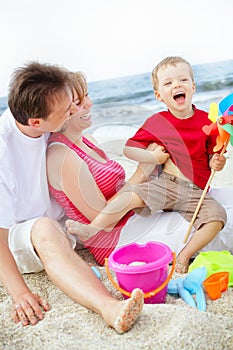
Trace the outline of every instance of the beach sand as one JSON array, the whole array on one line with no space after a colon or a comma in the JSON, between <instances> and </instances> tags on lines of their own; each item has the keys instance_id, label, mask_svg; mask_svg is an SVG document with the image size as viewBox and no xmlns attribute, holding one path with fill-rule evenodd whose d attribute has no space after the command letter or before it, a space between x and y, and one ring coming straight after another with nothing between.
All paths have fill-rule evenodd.
<instances>
[{"instance_id":1,"label":"beach sand","mask_svg":"<svg viewBox=\"0 0 233 350\"><path fill-rule=\"evenodd\" d=\"M128 349L189 350L193 349L204 350L233 350L233 288L229 288L218 300L210 300L206 295L207 305L207 312L202 312L188 306L182 299L167 295L166 304L146 304L140 317L132 329L124 335L118 335L114 330L107 326L100 316L85 308L75 303L54 286L45 273L40 273L23 275L32 291L39 294L47 299L51 306L51 310L45 314L44 319L34 326L21 327L21 324L16 325L11 321L10 312L12 305L12 300L0 283L0 350L6 349L13 350L29 349L38 350L78 349L93 350ZM233 166L232 147L229 153L231 155L227 169L221 177L220 173L214 181L215 186L233 186L232 171ZM98 267L102 277L103 282L113 295L120 299L121 295L111 284L106 275L104 267ZM85 249L78 252L87 262L95 262ZM130 172L129 163L124 163ZM172 278L179 277L175 273Z\"/></svg>"},{"instance_id":2,"label":"beach sand","mask_svg":"<svg viewBox=\"0 0 233 350\"><path fill-rule=\"evenodd\" d=\"M207 296L207 311L205 312L189 307L182 299L167 295L166 304L145 304L141 316L131 330L123 335L117 334L114 330L107 326L100 316L73 302L52 284L45 273L41 273L24 275L25 280L33 291L42 295L47 298L51 305L51 310L46 313L44 319L34 326L23 327L19 324L15 325L10 319L11 299L0 286L1 307L0 349L18 350L25 349L45 350L71 349L88 350L99 349L103 350L118 349L136 349L181 350L214 350L233 349L233 288L229 289L217 300L210 300ZM105 285L118 299L122 298L119 292L114 289L106 276L105 269L98 267ZM89 254L84 254L84 258L90 259Z\"/></svg>"}]
</instances>

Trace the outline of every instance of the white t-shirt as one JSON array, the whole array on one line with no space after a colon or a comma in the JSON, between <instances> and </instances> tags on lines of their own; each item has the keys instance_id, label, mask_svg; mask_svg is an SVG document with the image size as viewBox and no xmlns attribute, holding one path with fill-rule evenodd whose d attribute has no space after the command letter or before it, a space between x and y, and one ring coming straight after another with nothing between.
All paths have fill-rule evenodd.
<instances>
[{"instance_id":1,"label":"white t-shirt","mask_svg":"<svg viewBox=\"0 0 233 350\"><path fill-rule=\"evenodd\" d=\"M37 217L48 216L55 218L59 218L62 212L55 202L51 202L49 198L46 174L45 168L46 164L45 160L47 143L49 132L37 138L32 138L25 135L17 128L14 118L8 108L0 118L0 196L1 200L0 209L0 227L5 228L9 228L12 224L23 222Z\"/></svg>"}]
</instances>

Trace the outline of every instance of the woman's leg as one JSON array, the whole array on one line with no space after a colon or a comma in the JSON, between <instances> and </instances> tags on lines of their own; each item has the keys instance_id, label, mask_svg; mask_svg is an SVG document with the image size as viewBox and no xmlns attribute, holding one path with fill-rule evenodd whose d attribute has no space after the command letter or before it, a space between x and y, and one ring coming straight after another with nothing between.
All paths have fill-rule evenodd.
<instances>
[{"instance_id":1,"label":"woman's leg","mask_svg":"<svg viewBox=\"0 0 233 350\"><path fill-rule=\"evenodd\" d=\"M114 328L119 333L123 333L129 330L135 322L141 312L143 305L143 292L137 288L132 294L132 298L122 301L118 300L112 297L110 293L103 284L95 275L92 270L73 250L67 238L59 225L54 221L47 218L42 218L35 223L33 227L31 237L34 248L44 265L46 272L57 287L62 290L65 294L78 303L88 308L101 315L108 325Z\"/></svg>"}]
</instances>

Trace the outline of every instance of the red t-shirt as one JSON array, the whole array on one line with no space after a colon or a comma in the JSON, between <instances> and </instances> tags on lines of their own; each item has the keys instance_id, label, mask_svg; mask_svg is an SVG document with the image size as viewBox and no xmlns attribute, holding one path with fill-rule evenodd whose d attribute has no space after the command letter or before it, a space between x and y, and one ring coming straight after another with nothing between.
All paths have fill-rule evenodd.
<instances>
[{"instance_id":1,"label":"red t-shirt","mask_svg":"<svg viewBox=\"0 0 233 350\"><path fill-rule=\"evenodd\" d=\"M145 148L151 143L154 142L165 147L174 163L182 173L185 176L198 186L203 189L208 181L211 171L209 165L209 155L214 153L213 149L216 144L216 136L211 135L211 136L205 134L202 129L203 126L211 124L211 122L208 118L208 115L205 111L199 110L194 107L194 113L192 117L185 119L178 119L168 111L164 111L155 114L148 118L145 122L139 129L133 137L126 142L126 146Z\"/></svg>"}]
</instances>

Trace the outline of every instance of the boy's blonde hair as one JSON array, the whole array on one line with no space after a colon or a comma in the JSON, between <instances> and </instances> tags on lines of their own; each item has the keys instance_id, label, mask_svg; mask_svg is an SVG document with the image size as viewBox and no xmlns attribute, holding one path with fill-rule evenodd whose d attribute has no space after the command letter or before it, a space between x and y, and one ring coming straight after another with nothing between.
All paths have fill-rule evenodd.
<instances>
[{"instance_id":1,"label":"boy's blonde hair","mask_svg":"<svg viewBox=\"0 0 233 350\"><path fill-rule=\"evenodd\" d=\"M159 69L162 68L166 67L170 65L176 66L176 64L180 63L184 63L188 65L191 77L193 82L194 82L194 76L192 68L189 62L183 58L179 56L169 56L164 59L159 63L158 63L154 69L153 69L151 78L152 82L153 89L156 90L157 90L158 86L158 79L157 74Z\"/></svg>"}]
</instances>

